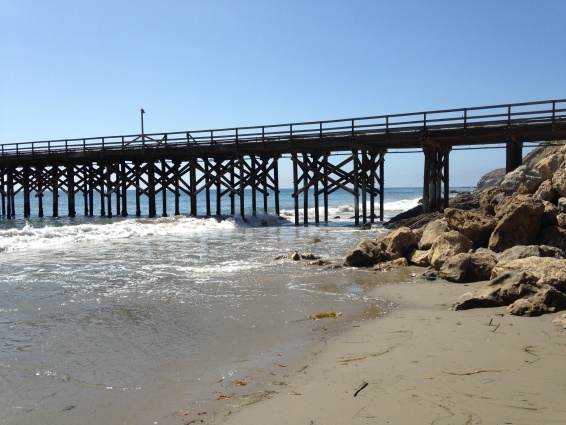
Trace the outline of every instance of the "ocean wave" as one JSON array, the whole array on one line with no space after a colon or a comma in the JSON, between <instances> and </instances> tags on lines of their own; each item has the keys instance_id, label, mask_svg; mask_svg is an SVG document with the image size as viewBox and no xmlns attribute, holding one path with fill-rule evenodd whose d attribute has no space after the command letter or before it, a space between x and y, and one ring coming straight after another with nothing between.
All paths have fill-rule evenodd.
<instances>
[{"instance_id":1,"label":"ocean wave","mask_svg":"<svg viewBox=\"0 0 566 425\"><path fill-rule=\"evenodd\" d=\"M198 218L178 216L153 219L132 219L103 223L90 223L71 225L35 227L29 223L20 229L14 229L0 230L0 251L17 251L29 249L50 249L83 242L94 242L112 240L123 240L148 237L187 235L219 231L226 231L233 230L237 225L237 221L232 218L221 220L213 218Z\"/></svg>"},{"instance_id":2,"label":"ocean wave","mask_svg":"<svg viewBox=\"0 0 566 425\"><path fill-rule=\"evenodd\" d=\"M415 207L418 205L421 198L416 198L414 199L403 199L396 201L384 203L384 210L392 212L401 212L406 211Z\"/></svg>"}]
</instances>

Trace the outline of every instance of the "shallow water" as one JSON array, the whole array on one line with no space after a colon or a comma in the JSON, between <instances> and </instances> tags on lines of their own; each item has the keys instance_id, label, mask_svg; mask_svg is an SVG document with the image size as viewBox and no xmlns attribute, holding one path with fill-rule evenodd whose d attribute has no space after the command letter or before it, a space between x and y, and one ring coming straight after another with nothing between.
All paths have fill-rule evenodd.
<instances>
[{"instance_id":1,"label":"shallow water","mask_svg":"<svg viewBox=\"0 0 566 425\"><path fill-rule=\"evenodd\" d=\"M282 382L289 372L284 366L295 364L313 344L360 321L379 316L388 306L386 302L366 297L366 290L386 279L386 275L352 269L335 269L273 257L292 251L311 252L337 265L363 237L376 237L384 231L377 227L364 233L354 228L348 219L321 226L299 227L284 224L272 215L259 216L246 224L237 218L221 220L180 216L155 219L58 219L2 220L0 231L0 390L0 423L19 424L182 423L214 408L214 399L250 394L266 390L272 382ZM313 323L306 316L329 310L343 313L341 317ZM415 191L409 192L390 204L415 202ZM332 213L352 211L337 200ZM190 414L179 416L181 410Z\"/></svg>"}]
</instances>

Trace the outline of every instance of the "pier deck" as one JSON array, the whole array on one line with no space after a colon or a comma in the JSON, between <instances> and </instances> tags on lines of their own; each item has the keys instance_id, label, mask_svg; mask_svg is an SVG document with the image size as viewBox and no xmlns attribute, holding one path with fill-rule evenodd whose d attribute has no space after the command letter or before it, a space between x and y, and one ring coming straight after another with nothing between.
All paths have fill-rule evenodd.
<instances>
[{"instance_id":1,"label":"pier deck","mask_svg":"<svg viewBox=\"0 0 566 425\"><path fill-rule=\"evenodd\" d=\"M112 196L116 196L116 214L127 216L126 191L135 188L137 209L135 215L140 216L140 196L148 196L148 217L157 216L156 194L160 193L163 201L162 215L167 215L166 198L168 193L175 198L175 214L181 214L179 199L183 193L191 199L188 214L197 215L196 196L203 191L207 192L206 216L212 213L209 189L217 188L216 211L219 215L222 197L229 195L232 215L236 213L235 199L239 198L239 214L244 215L244 189L252 189L252 213L261 210L267 211L267 195L275 194L274 213L279 214L278 158L290 156L293 164L295 211L295 223L299 225L299 197L303 200L304 224L308 224L309 198L314 198L315 222L319 222L319 196L324 196L324 221L328 221L328 195L341 188L352 194L355 208L355 223L373 221L378 216L374 210L374 202L379 198L379 219L383 218L384 157L387 152L419 149L424 153L423 202L425 211L435 211L447 207L449 186L449 153L454 148L505 144L507 151L505 166L509 172L521 164L523 143L566 139L566 100L544 101L310 122L178 132L160 133L2 144L0 155L0 189L3 217L12 218L16 216L14 196L22 190L24 195L24 217L30 216L29 197L33 192L40 199L38 215L43 216L41 199L44 192L58 193L62 190L68 197L68 216L75 216L75 194L83 193L85 215L93 216L93 196L101 196L101 215L112 217ZM53 217L59 216L57 197L53 197ZM257 207L256 192L263 196L263 209Z\"/></svg>"}]
</instances>

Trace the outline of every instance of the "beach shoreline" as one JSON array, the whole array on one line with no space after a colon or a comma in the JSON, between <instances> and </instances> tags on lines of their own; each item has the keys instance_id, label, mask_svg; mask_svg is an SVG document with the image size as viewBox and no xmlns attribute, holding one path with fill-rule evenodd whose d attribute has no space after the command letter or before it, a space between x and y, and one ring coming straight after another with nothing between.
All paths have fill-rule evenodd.
<instances>
[{"instance_id":1,"label":"beach shoreline","mask_svg":"<svg viewBox=\"0 0 566 425\"><path fill-rule=\"evenodd\" d=\"M462 293L482 287L484 282L462 285L439 280L432 282L423 280L415 283L377 285L368 295L388 300L399 306L385 316L367 322L353 324L351 329L329 339L322 348L305 360L305 365L291 374L286 385L268 399L242 407L236 406L214 416L211 422L225 425L254 424L367 424L428 423L441 424L462 423L561 424L566 413L563 402L566 386L566 370L562 367L566 351L566 331L552 323L553 315L528 318L509 315L503 307L452 312L449 307Z\"/></svg>"}]
</instances>

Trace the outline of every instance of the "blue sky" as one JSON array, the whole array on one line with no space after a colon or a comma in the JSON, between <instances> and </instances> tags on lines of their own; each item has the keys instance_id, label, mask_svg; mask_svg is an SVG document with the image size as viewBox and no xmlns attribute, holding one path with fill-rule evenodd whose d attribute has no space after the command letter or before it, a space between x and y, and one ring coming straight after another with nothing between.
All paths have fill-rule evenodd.
<instances>
[{"instance_id":1,"label":"blue sky","mask_svg":"<svg viewBox=\"0 0 566 425\"><path fill-rule=\"evenodd\" d=\"M251 0L166 0L160 1L0 0L0 143L140 133L139 109L145 108L145 132L178 131L331 119L566 98L566 0L387 1ZM504 150L452 152L451 157L451 186L474 185L479 177L491 169L504 166ZM385 178L387 186L419 186L422 180L423 154L390 154L386 156ZM291 186L290 168L282 170L283 186Z\"/></svg>"}]
</instances>

